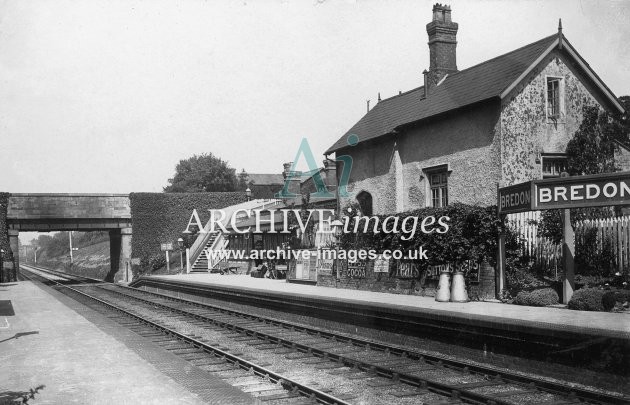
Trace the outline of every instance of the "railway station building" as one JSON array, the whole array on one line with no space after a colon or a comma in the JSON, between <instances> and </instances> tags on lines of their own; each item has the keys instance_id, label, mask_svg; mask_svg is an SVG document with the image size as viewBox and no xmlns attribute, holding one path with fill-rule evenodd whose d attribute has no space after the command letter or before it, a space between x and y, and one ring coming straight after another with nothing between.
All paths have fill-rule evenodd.
<instances>
[{"instance_id":1,"label":"railway station building","mask_svg":"<svg viewBox=\"0 0 630 405\"><path fill-rule=\"evenodd\" d=\"M427 25L430 66L424 73L423 85L390 98L381 100L332 145L324 154L349 155L353 161L347 190L353 195L341 200L341 206L357 201L364 211L385 214L401 212L424 207L438 207L457 202L482 205L496 205L497 188L545 177L558 176L565 166L567 144L581 123L585 106L594 106L612 112L623 112L623 108L613 93L592 69L563 34L561 24L555 33L510 52L460 71L456 59L458 24L452 20L450 6L435 4L432 19ZM627 149L622 147L622 154L627 156Z\"/></svg>"}]
</instances>

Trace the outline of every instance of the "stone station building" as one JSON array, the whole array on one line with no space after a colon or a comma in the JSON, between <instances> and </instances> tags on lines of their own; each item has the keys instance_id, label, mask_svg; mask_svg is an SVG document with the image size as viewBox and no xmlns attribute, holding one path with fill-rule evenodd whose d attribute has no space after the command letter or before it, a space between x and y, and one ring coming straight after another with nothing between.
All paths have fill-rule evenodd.
<instances>
[{"instance_id":1,"label":"stone station building","mask_svg":"<svg viewBox=\"0 0 630 405\"><path fill-rule=\"evenodd\" d=\"M423 86L380 101L327 150L324 155L349 156L352 160L351 169L338 162L337 174L338 182L345 170L350 172L347 188L351 196L338 201L341 208L357 202L364 214L394 214L425 207L442 207L456 202L486 206L497 204L497 188L536 179L558 176L566 166L566 146L581 123L585 106L595 106L606 111L622 113L623 109L617 98L564 36L560 22L557 32L510 52L463 70L457 68L456 55L458 24L453 22L449 5L434 4L432 20L427 25L430 67L424 71ZM412 293L432 294L435 282L419 286L416 278L398 279L396 269L390 269L389 277L370 271L369 265L362 278L347 278L341 282L356 288L376 290L401 290ZM480 295L493 295L495 274L491 266L481 263L479 282L475 288ZM333 284L333 279L324 278L323 284Z\"/></svg>"}]
</instances>

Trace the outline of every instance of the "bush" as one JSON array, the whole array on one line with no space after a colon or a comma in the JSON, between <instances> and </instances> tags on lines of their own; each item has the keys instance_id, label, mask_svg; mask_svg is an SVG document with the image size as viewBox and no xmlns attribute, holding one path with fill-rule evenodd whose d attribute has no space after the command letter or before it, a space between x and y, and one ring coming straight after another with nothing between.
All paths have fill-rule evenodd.
<instances>
[{"instance_id":1,"label":"bush","mask_svg":"<svg viewBox=\"0 0 630 405\"><path fill-rule=\"evenodd\" d=\"M608 291L603 294L602 299L602 304L604 311L610 311L615 307L616 303L616 295L613 291Z\"/></svg>"},{"instance_id":2,"label":"bush","mask_svg":"<svg viewBox=\"0 0 630 405\"><path fill-rule=\"evenodd\" d=\"M502 226L496 215L496 206L490 207L475 206L458 203L439 208L429 207L407 212L396 214L400 222L404 224L407 217L416 217L419 221L414 234L408 230L392 233L380 232L376 233L369 229L365 233L363 226L358 227L358 232L344 232L341 237L341 248L346 249L373 249L378 251L399 249L405 251L417 249L423 246L425 250L431 252L430 260L417 263L422 269L429 264L438 264L460 262L467 260L474 260L478 262L488 261L492 266L496 258L497 244L497 239ZM423 219L432 216L437 220L443 217L449 217L445 220L449 227L448 231L443 233L436 232L426 233L422 232L420 224ZM347 229L354 230L357 221L355 217L356 213L350 206L350 211L343 212L349 217ZM389 215L377 215L379 224L382 224ZM439 227L436 222L429 229Z\"/></svg>"},{"instance_id":3,"label":"bush","mask_svg":"<svg viewBox=\"0 0 630 405\"><path fill-rule=\"evenodd\" d=\"M540 289L529 292L523 291L519 293L514 301L514 303L518 305L541 306L554 305L558 303L559 299L558 295L554 289L550 288L543 288L545 289Z\"/></svg>"},{"instance_id":4,"label":"bush","mask_svg":"<svg viewBox=\"0 0 630 405\"><path fill-rule=\"evenodd\" d=\"M166 261L165 254L160 254L152 256L149 260L149 265L152 271L157 270L165 266L166 266Z\"/></svg>"},{"instance_id":5,"label":"bush","mask_svg":"<svg viewBox=\"0 0 630 405\"><path fill-rule=\"evenodd\" d=\"M520 292L529 291L542 288L549 287L549 283L535 276L524 268L514 267L508 267L506 270L506 279L508 288L512 296L516 295Z\"/></svg>"},{"instance_id":6,"label":"bush","mask_svg":"<svg viewBox=\"0 0 630 405\"><path fill-rule=\"evenodd\" d=\"M575 292L572 297L568 304L568 308L573 310L594 311L603 311L602 299L605 291L601 290L592 288L583 288Z\"/></svg>"},{"instance_id":7,"label":"bush","mask_svg":"<svg viewBox=\"0 0 630 405\"><path fill-rule=\"evenodd\" d=\"M622 304L626 302L630 301L630 291L628 290L618 290L614 293L616 294L616 301Z\"/></svg>"}]
</instances>

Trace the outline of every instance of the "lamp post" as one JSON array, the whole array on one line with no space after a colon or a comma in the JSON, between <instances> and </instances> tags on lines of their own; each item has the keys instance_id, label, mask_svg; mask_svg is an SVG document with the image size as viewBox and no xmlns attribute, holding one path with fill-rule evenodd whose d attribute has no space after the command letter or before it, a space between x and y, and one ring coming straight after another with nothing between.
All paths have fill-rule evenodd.
<instances>
[{"instance_id":1,"label":"lamp post","mask_svg":"<svg viewBox=\"0 0 630 405\"><path fill-rule=\"evenodd\" d=\"M336 280L338 283L340 279L339 260L338 258L339 248L341 241L340 241L343 224L339 219L335 219L335 220L331 222L331 226L335 239L335 260L336 276Z\"/></svg>"},{"instance_id":2,"label":"lamp post","mask_svg":"<svg viewBox=\"0 0 630 405\"><path fill-rule=\"evenodd\" d=\"M183 249L184 241L180 236L177 241L180 252L180 270L183 274Z\"/></svg>"},{"instance_id":3,"label":"lamp post","mask_svg":"<svg viewBox=\"0 0 630 405\"><path fill-rule=\"evenodd\" d=\"M252 192L250 188L248 187L245 192L246 192L246 195L247 201L250 201L252 196Z\"/></svg>"}]
</instances>

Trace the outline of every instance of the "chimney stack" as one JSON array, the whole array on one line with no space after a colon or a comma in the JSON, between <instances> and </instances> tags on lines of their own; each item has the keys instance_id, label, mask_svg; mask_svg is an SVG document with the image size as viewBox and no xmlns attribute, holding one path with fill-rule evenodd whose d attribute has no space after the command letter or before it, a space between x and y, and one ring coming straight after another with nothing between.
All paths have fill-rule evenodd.
<instances>
[{"instance_id":1,"label":"chimney stack","mask_svg":"<svg viewBox=\"0 0 630 405\"><path fill-rule=\"evenodd\" d=\"M433 6L433 19L426 27L427 32L429 39L428 43L430 52L430 65L427 83L427 90L429 90L448 74L457 71L456 60L456 36L458 29L458 24L451 21L451 10L450 6L437 3Z\"/></svg>"},{"instance_id":2,"label":"chimney stack","mask_svg":"<svg viewBox=\"0 0 630 405\"><path fill-rule=\"evenodd\" d=\"M326 157L327 158L323 161L324 167L324 174L325 178L323 179L328 191L333 192L336 190L337 186L336 165L335 161Z\"/></svg>"},{"instance_id":3,"label":"chimney stack","mask_svg":"<svg viewBox=\"0 0 630 405\"><path fill-rule=\"evenodd\" d=\"M294 162L288 162L283 164L283 177L285 181L284 185L283 190L289 194L296 195L292 198L284 198L285 203L290 204L290 203L301 204L301 188L302 172L296 170L291 172L291 168Z\"/></svg>"}]
</instances>

